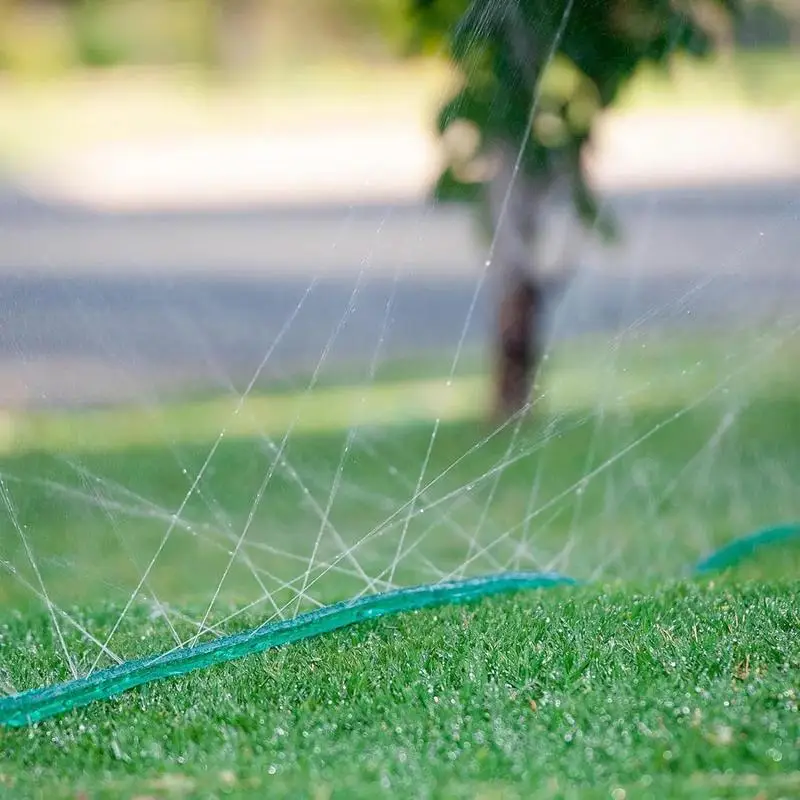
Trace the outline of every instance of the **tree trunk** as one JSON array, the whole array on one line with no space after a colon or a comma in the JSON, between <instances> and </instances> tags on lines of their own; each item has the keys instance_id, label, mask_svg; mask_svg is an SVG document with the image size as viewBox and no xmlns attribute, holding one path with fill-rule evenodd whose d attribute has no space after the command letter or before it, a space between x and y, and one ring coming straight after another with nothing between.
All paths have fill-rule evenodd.
<instances>
[{"instance_id":1,"label":"tree trunk","mask_svg":"<svg viewBox=\"0 0 800 800\"><path fill-rule=\"evenodd\" d=\"M206 0L209 18L209 54L208 59L213 67L226 77L246 76L257 68L261 57L265 7L261 0Z\"/></svg>"},{"instance_id":2,"label":"tree trunk","mask_svg":"<svg viewBox=\"0 0 800 800\"><path fill-rule=\"evenodd\" d=\"M523 411L531 399L534 378L542 355L542 331L543 295L542 280L534 263L534 240L540 229L541 217L550 182L546 177L536 180L516 169L517 149L501 143L497 149L497 171L489 185L488 199L492 222L494 246L493 259L499 286L495 340L493 349L495 362L494 415L497 420L504 420Z\"/></svg>"},{"instance_id":3,"label":"tree trunk","mask_svg":"<svg viewBox=\"0 0 800 800\"><path fill-rule=\"evenodd\" d=\"M515 284L506 287L499 306L495 364L495 416L502 421L523 410L530 401L535 376L542 354L541 331L542 293L533 276L518 275Z\"/></svg>"}]
</instances>

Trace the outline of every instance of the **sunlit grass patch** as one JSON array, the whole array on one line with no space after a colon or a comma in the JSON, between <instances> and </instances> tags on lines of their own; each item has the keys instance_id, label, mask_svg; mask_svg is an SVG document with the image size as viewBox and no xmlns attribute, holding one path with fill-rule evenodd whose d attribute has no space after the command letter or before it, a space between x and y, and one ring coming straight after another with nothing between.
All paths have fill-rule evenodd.
<instances>
[{"instance_id":1,"label":"sunlit grass patch","mask_svg":"<svg viewBox=\"0 0 800 800\"><path fill-rule=\"evenodd\" d=\"M298 129L357 120L432 127L437 107L455 84L451 69L442 60L391 64L380 67L339 62L311 67L289 75L279 72L234 84L215 85L203 80L192 68L128 69L92 73L79 72L51 81L24 81L0 75L0 87L6 101L0 112L0 164L14 168L24 164L36 164L40 159L113 141L124 131L126 138L146 138L261 129ZM796 109L800 90L798 55L790 51L740 52L704 61L677 59L670 74L644 69L620 98L620 107L626 110L675 109Z\"/></svg>"},{"instance_id":2,"label":"sunlit grass patch","mask_svg":"<svg viewBox=\"0 0 800 800\"><path fill-rule=\"evenodd\" d=\"M227 439L329 433L357 427L373 428L439 421L447 423L486 419L491 406L491 377L473 354L451 378L447 359L422 361L416 370L408 361L384 365L373 382L352 384L331 379L314 385L299 377L271 392L259 387L243 396L233 394L165 400L157 406L117 406L80 410L1 411L0 416L0 453L12 454L38 450L63 453L104 452L142 447L212 444L221 434ZM798 384L792 360L800 356L797 337L779 329L766 333L755 331L750 336L696 335L681 333L634 336L601 353L591 338L575 340L552 349L543 365L531 411L532 418L568 413L639 412L701 405L728 406L732 413L755 398L793 397Z\"/></svg>"},{"instance_id":3,"label":"sunlit grass patch","mask_svg":"<svg viewBox=\"0 0 800 800\"><path fill-rule=\"evenodd\" d=\"M626 587L535 592L465 607L416 613L372 623L186 677L146 687L29 729L0 731L3 785L11 796L90 797L302 796L371 797L382 791L409 796L578 798L620 796L642 797L791 796L800 785L797 679L800 675L797 582L765 584L681 584L641 591ZM42 675L58 674L46 622L29 617L5 622L0 648L12 679L33 661ZM137 648L168 644L164 631L137 611L131 633ZM86 625L101 620L84 613Z\"/></svg>"},{"instance_id":4,"label":"sunlit grass patch","mask_svg":"<svg viewBox=\"0 0 800 800\"><path fill-rule=\"evenodd\" d=\"M707 60L697 60L686 57L674 58L669 71L664 72L651 68L644 68L624 93L621 104L629 109L662 108L704 109L735 108L763 109L781 107L798 109L798 98L800 94L800 57L794 50L784 51L749 51L720 54Z\"/></svg>"},{"instance_id":5,"label":"sunlit grass patch","mask_svg":"<svg viewBox=\"0 0 800 800\"><path fill-rule=\"evenodd\" d=\"M289 431L298 435L345 430L354 426L381 426L439 419L450 421L474 418L485 408L486 380L477 377L448 382L445 378L359 386L322 388L307 392L272 394L253 394L245 398L235 396L165 404L156 408L127 407L75 412L7 413L3 425L3 441L7 453L38 449L67 452L107 451L164 444L187 445L213 441L222 434L228 438L247 438L261 436L279 436Z\"/></svg>"}]
</instances>

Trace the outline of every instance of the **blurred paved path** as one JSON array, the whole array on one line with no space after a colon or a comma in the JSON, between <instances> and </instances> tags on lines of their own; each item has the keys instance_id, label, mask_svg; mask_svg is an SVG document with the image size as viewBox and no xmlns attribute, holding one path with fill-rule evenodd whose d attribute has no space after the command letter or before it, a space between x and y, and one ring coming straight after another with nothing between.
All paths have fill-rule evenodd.
<instances>
[{"instance_id":1,"label":"blurred paved path","mask_svg":"<svg viewBox=\"0 0 800 800\"><path fill-rule=\"evenodd\" d=\"M422 201L439 171L442 149L426 114L413 105L379 109L367 119L323 112L285 129L262 125L227 133L206 131L164 133L150 138L128 137L123 129L111 141L46 159L36 171L20 176L30 192L51 200L79 204L101 210L146 210L267 203L285 204ZM800 112L792 109L693 109L612 111L597 121L587 164L595 184L610 190L634 190L649 187L698 187L761 180L800 179Z\"/></svg>"},{"instance_id":2,"label":"blurred paved path","mask_svg":"<svg viewBox=\"0 0 800 800\"><path fill-rule=\"evenodd\" d=\"M266 355L265 380L315 367L326 352L323 370L348 366L363 375L382 335L382 357L437 351L452 355L464 327L488 250L464 209L426 207L422 199L436 168L438 145L418 122L395 120L373 130L344 125L283 135L255 130L237 140L179 137L167 142L117 142L19 177L15 188L0 185L0 405L156 399L169 389L193 385L241 390ZM554 336L601 330L605 337L638 325L713 321L723 317L740 327L758 316L797 318L800 298L800 143L796 117L780 113L702 112L613 115L599 125L592 171L618 214L625 237L621 245L608 248L585 242L557 211L549 224L547 244L557 247L565 235L578 275L553 309ZM483 345L490 320L490 285L483 285L464 335L467 348Z\"/></svg>"},{"instance_id":3,"label":"blurred paved path","mask_svg":"<svg viewBox=\"0 0 800 800\"><path fill-rule=\"evenodd\" d=\"M334 369L348 363L363 374L383 329L383 357L433 350L455 351L485 258L485 246L474 234L471 218L460 209L432 209L411 202L390 207L251 208L246 210L160 214L102 214L61 206L46 206L8 193L0 201L0 402L5 405L154 399L167 389L190 384L241 389L271 347L265 379L316 366L327 346L326 365ZM555 312L555 334L561 337L598 329L610 334L633 325L735 317L794 315L800 320L800 182L772 182L740 187L714 187L613 194L611 198L627 238L616 248L586 247L576 253L582 268ZM465 337L468 346L482 344L489 319L489 286L483 287Z\"/></svg>"}]
</instances>

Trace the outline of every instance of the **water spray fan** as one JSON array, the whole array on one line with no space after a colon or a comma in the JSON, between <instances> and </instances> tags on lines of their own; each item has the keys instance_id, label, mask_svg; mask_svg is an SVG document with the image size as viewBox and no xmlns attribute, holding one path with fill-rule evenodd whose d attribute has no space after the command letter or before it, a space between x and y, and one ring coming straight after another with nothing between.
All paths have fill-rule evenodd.
<instances>
[{"instance_id":1,"label":"water spray fan","mask_svg":"<svg viewBox=\"0 0 800 800\"><path fill-rule=\"evenodd\" d=\"M288 620L263 625L251 630L222 637L211 642L125 662L115 667L98 671L88 676L20 693L0 700L0 724L9 727L22 727L86 706L93 702L111 699L133 688L210 667L281 646L313 638L363 621L431 607L461 604L493 596L530 590L582 585L581 581L559 573L508 572L493 575L399 589L336 603ZM770 547L800 541L800 523L788 523L767 528L735 540L705 556L688 572L688 576L701 576L739 566Z\"/></svg>"}]
</instances>

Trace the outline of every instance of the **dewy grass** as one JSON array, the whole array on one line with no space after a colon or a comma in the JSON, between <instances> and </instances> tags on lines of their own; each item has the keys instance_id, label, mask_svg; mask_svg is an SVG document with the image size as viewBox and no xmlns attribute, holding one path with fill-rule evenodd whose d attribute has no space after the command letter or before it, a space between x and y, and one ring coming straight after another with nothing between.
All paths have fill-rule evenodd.
<instances>
[{"instance_id":1,"label":"dewy grass","mask_svg":"<svg viewBox=\"0 0 800 800\"><path fill-rule=\"evenodd\" d=\"M571 578L554 573L530 572L513 572L506 570L492 575L397 589L359 597L322 607L314 611L270 624L264 623L245 632L220 637L213 641L170 649L161 653L150 654L141 659L130 659L110 668L65 682L44 686L0 700L0 726L24 727L94 703L110 700L131 689L210 668L285 645L294 644L365 621L430 608L458 605L516 592L576 584ZM785 545L790 548L800 542L800 524L787 524L769 528L738 539L704 558L687 573L701 575L734 569L769 550Z\"/></svg>"},{"instance_id":2,"label":"dewy grass","mask_svg":"<svg viewBox=\"0 0 800 800\"><path fill-rule=\"evenodd\" d=\"M798 583L793 583L681 583L658 589L624 587L557 589L483 602L476 606L421 612L376 622L135 692L27 730L0 731L0 783L9 797L190 797L235 796L373 797L382 790L396 796L489 797L790 797L800 792L800 655ZM8 620L2 627L6 681L29 670L58 671L44 616ZM128 637L132 646L167 644L158 626L140 609ZM113 617L111 609L80 617L84 625L102 625Z\"/></svg>"}]
</instances>

